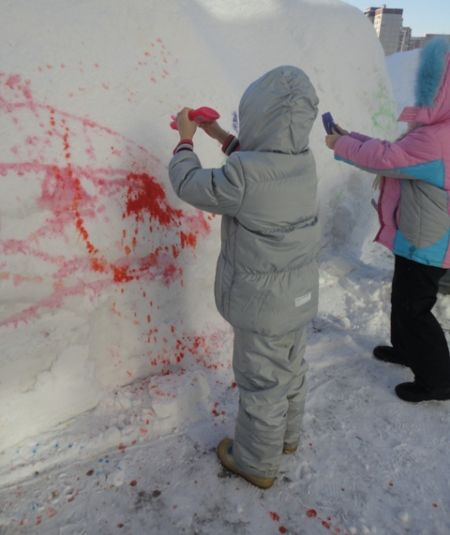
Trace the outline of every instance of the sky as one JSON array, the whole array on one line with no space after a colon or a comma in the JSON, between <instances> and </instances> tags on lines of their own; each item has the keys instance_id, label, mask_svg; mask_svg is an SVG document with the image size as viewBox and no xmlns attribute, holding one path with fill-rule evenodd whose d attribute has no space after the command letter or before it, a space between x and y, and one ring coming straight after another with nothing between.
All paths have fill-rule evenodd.
<instances>
[{"instance_id":1,"label":"sky","mask_svg":"<svg viewBox=\"0 0 450 535\"><path fill-rule=\"evenodd\" d=\"M413 36L421 36L427 33L439 33L450 34L450 2L447 0L392 0L392 2L381 2L366 0L345 0L346 3L353 5L363 10L367 7L372 6L381 6L385 3L388 8L403 8L403 25L411 27Z\"/></svg>"}]
</instances>

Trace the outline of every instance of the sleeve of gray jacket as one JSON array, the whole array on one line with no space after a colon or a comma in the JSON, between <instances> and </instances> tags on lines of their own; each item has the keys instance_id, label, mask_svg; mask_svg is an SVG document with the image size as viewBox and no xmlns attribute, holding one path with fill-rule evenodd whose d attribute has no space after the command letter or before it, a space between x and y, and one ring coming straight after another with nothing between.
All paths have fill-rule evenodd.
<instances>
[{"instance_id":1,"label":"sleeve of gray jacket","mask_svg":"<svg viewBox=\"0 0 450 535\"><path fill-rule=\"evenodd\" d=\"M169 165L169 176L173 187L179 198L199 209L218 214L234 216L238 213L245 193L245 185L242 170L239 159L235 156L230 156L222 168L204 169L195 153L190 150L183 150L176 153L172 158Z\"/></svg>"}]
</instances>

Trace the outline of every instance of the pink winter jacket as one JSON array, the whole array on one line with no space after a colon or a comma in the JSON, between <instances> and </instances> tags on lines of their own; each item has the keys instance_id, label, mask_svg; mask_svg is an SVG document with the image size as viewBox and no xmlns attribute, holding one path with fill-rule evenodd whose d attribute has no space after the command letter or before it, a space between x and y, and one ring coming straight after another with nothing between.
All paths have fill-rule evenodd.
<instances>
[{"instance_id":1,"label":"pink winter jacket","mask_svg":"<svg viewBox=\"0 0 450 535\"><path fill-rule=\"evenodd\" d=\"M450 56L448 42L437 40L422 50L416 86L416 106L404 108L398 120L418 125L398 141L392 143L354 133L340 137L335 146L335 158L365 170L383 175L378 206L380 229L375 239L389 248L396 254L424 264L448 268L450 267L450 119Z\"/></svg>"}]
</instances>

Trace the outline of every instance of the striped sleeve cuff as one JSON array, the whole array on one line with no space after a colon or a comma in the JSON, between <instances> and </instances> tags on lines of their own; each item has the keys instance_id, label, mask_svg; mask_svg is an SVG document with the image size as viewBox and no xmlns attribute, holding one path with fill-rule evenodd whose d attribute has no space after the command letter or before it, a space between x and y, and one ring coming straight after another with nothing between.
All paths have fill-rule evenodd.
<instances>
[{"instance_id":1,"label":"striped sleeve cuff","mask_svg":"<svg viewBox=\"0 0 450 535\"><path fill-rule=\"evenodd\" d=\"M232 152L240 150L240 148L239 139L232 134L229 134L229 135L225 140L222 146L222 151L227 155L231 154Z\"/></svg>"},{"instance_id":2,"label":"striped sleeve cuff","mask_svg":"<svg viewBox=\"0 0 450 535\"><path fill-rule=\"evenodd\" d=\"M190 139L182 139L176 146L173 151L173 155L180 151L184 150L188 150L193 151L193 141Z\"/></svg>"}]
</instances>

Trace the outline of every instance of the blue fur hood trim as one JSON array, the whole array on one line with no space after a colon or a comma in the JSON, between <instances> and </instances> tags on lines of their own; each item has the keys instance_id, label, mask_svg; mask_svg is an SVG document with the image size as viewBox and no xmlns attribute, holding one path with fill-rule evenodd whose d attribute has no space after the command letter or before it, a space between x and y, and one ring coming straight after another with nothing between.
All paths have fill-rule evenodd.
<instances>
[{"instance_id":1,"label":"blue fur hood trim","mask_svg":"<svg viewBox=\"0 0 450 535\"><path fill-rule=\"evenodd\" d=\"M416 94L416 106L421 107L431 107L438 92L441 84L444 73L446 54L450 51L450 47L448 39L443 37L438 37L431 40L422 50L420 56L420 61L416 79L415 96Z\"/></svg>"}]
</instances>

